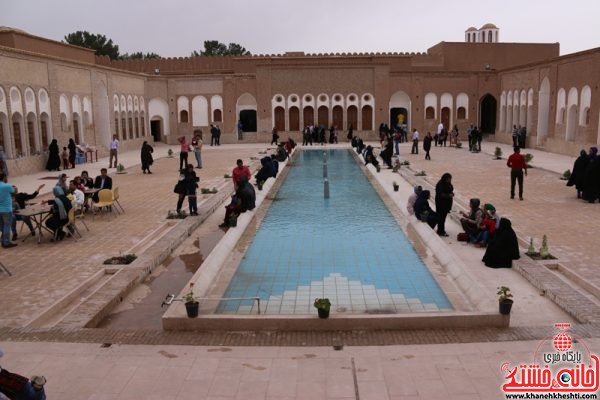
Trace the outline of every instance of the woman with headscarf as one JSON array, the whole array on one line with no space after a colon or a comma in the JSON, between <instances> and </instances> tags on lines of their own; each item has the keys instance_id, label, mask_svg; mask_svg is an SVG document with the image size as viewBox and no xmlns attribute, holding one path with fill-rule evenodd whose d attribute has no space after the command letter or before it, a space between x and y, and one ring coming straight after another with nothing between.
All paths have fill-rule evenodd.
<instances>
[{"instance_id":1,"label":"woman with headscarf","mask_svg":"<svg viewBox=\"0 0 600 400\"><path fill-rule=\"evenodd\" d=\"M581 198L581 194L583 190L583 184L584 180L585 172L590 160L585 150L582 149L579 156L574 163L572 172L570 177L566 185L569 186L575 186L577 193L577 198Z\"/></svg>"},{"instance_id":2,"label":"woman with headscarf","mask_svg":"<svg viewBox=\"0 0 600 400\"><path fill-rule=\"evenodd\" d=\"M3 176L8 176L8 170L7 163L5 155L3 146L0 145L0 172L1 172L5 175Z\"/></svg>"},{"instance_id":3,"label":"woman with headscarf","mask_svg":"<svg viewBox=\"0 0 600 400\"><path fill-rule=\"evenodd\" d=\"M430 190L422 190L414 204L414 213L417 218L423 222L427 222L430 227L434 229L438 222L438 217L435 211L431 209L428 201L430 197Z\"/></svg>"},{"instance_id":4,"label":"woman with headscarf","mask_svg":"<svg viewBox=\"0 0 600 400\"><path fill-rule=\"evenodd\" d=\"M600 194L600 160L597 155L598 149L595 147L590 148L589 161L585 171L582 186L582 198L590 203L594 203Z\"/></svg>"},{"instance_id":5,"label":"woman with headscarf","mask_svg":"<svg viewBox=\"0 0 600 400\"><path fill-rule=\"evenodd\" d=\"M448 236L445 230L445 221L448 213L451 211L453 202L453 187L451 182L452 178L451 173L444 173L436 185L435 191L436 189L435 201L438 218L437 232L439 236Z\"/></svg>"},{"instance_id":6,"label":"woman with headscarf","mask_svg":"<svg viewBox=\"0 0 600 400\"><path fill-rule=\"evenodd\" d=\"M51 216L46 221L47 228L53 231L57 240L62 240L66 234L62 229L68 222L68 213L72 206L70 200L65 195L65 193L61 187L55 186L53 189L53 193L55 198L47 203L52 205Z\"/></svg>"},{"instance_id":7,"label":"woman with headscarf","mask_svg":"<svg viewBox=\"0 0 600 400\"><path fill-rule=\"evenodd\" d=\"M480 207L480 199L476 198L471 198L469 204L470 209L468 214L461 211L462 218L460 219L461 225L464 231L469 235L473 235L477 234L480 225L483 219L483 213Z\"/></svg>"},{"instance_id":8,"label":"woman with headscarf","mask_svg":"<svg viewBox=\"0 0 600 400\"><path fill-rule=\"evenodd\" d=\"M75 166L76 152L76 145L73 139L71 138L70 137L68 145L69 155L69 162L71 166L71 168L74 168Z\"/></svg>"},{"instance_id":9,"label":"woman with headscarf","mask_svg":"<svg viewBox=\"0 0 600 400\"><path fill-rule=\"evenodd\" d=\"M512 261L520 258L518 242L510 220L506 218L501 218L499 225L496 229L495 233L489 241L484 256L482 260L486 266L493 268L512 268Z\"/></svg>"},{"instance_id":10,"label":"woman with headscarf","mask_svg":"<svg viewBox=\"0 0 600 400\"><path fill-rule=\"evenodd\" d=\"M56 139L53 139L48 147L49 155L46 167L47 171L60 171L61 160L59 154L59 147Z\"/></svg>"},{"instance_id":11,"label":"woman with headscarf","mask_svg":"<svg viewBox=\"0 0 600 400\"><path fill-rule=\"evenodd\" d=\"M147 174L152 174L152 173L149 168L153 163L153 155L152 157L153 150L153 146L149 145L147 141L144 141L141 150L141 158L142 170L144 174L149 173Z\"/></svg>"},{"instance_id":12,"label":"woman with headscarf","mask_svg":"<svg viewBox=\"0 0 600 400\"><path fill-rule=\"evenodd\" d=\"M384 149L380 152L380 156L388 167L388 169L392 169L393 144L393 140L391 136L386 139L386 143Z\"/></svg>"}]
</instances>

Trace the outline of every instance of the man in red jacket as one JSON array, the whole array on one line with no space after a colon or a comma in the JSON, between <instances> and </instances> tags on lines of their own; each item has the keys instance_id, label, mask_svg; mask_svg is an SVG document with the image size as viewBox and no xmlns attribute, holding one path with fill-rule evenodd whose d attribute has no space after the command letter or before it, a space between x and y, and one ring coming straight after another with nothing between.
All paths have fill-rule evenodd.
<instances>
[{"instance_id":1,"label":"man in red jacket","mask_svg":"<svg viewBox=\"0 0 600 400\"><path fill-rule=\"evenodd\" d=\"M514 147L514 153L509 157L507 161L507 165L511 170L511 199L514 199L515 193L515 181L518 181L519 189L519 199L523 201L523 173L527 176L527 165L524 158L520 153L520 147Z\"/></svg>"}]
</instances>

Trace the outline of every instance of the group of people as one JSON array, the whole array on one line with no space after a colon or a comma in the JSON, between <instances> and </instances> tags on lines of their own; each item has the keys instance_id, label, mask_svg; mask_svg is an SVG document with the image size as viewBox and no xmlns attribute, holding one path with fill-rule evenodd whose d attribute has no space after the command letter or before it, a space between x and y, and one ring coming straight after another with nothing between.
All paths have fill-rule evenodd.
<instances>
[{"instance_id":1,"label":"group of people","mask_svg":"<svg viewBox=\"0 0 600 400\"><path fill-rule=\"evenodd\" d=\"M575 186L577 193L577 198L580 198L590 203L595 203L600 197L600 159L598 155L598 148L594 146L590 148L587 154L585 150L581 150L580 155L575 161L571 175L567 183L567 186Z\"/></svg>"},{"instance_id":2,"label":"group of people","mask_svg":"<svg viewBox=\"0 0 600 400\"><path fill-rule=\"evenodd\" d=\"M407 210L409 214L414 215L422 221L427 223L433 229L437 227L437 233L439 236L448 237L445 226L446 219L452 208L454 193L454 189L452 183L452 175L449 173L444 173L441 178L437 183L435 189L435 204L436 208L434 211L429 204L431 194L429 190L423 190L421 186L414 187L414 193L409 196L407 203Z\"/></svg>"},{"instance_id":3,"label":"group of people","mask_svg":"<svg viewBox=\"0 0 600 400\"><path fill-rule=\"evenodd\" d=\"M232 171L232 177L235 193L231 198L230 204L227 205L223 223L218 226L224 228L232 227L237 225L237 219L240 214L255 208L256 195L253 186L250 182L252 175L249 167L245 165L241 159L236 160L236 166ZM267 159L271 159L271 157L265 157L262 161Z\"/></svg>"},{"instance_id":4,"label":"group of people","mask_svg":"<svg viewBox=\"0 0 600 400\"><path fill-rule=\"evenodd\" d=\"M323 145L327 142L330 144L338 143L338 130L337 126L332 124L329 128L329 135L327 138L327 128L323 125L306 125L302 132L303 140L303 145L313 145L313 143L318 143ZM353 130L352 124L350 124L349 129L348 138L352 134ZM273 140L277 139L276 138L277 130L274 126L273 131Z\"/></svg>"},{"instance_id":5,"label":"group of people","mask_svg":"<svg viewBox=\"0 0 600 400\"><path fill-rule=\"evenodd\" d=\"M46 165L46 169L49 171L60 171L61 167L64 169L74 168L77 154L77 147L73 138L70 138L67 146L63 147L62 153L60 150L57 140L53 139L48 147L48 159Z\"/></svg>"},{"instance_id":6,"label":"group of people","mask_svg":"<svg viewBox=\"0 0 600 400\"><path fill-rule=\"evenodd\" d=\"M506 218L501 218L492 204L487 203L482 207L479 198L472 198L469 204L469 213L461 212L460 222L464 232L459 234L457 239L472 243L477 247L485 247L486 251L482 260L486 266L494 268L508 268L512 267L512 261L520 258L518 242L510 220ZM422 221L427 223L433 230L437 225L437 233L441 236L448 236L445 229L445 220L452 207L453 197L452 175L445 173L438 182L435 189L435 200L436 210L433 210L429 204L429 200L431 195L429 190L423 190L421 186L416 186L413 193L409 197L407 203L407 211Z\"/></svg>"},{"instance_id":7,"label":"group of people","mask_svg":"<svg viewBox=\"0 0 600 400\"><path fill-rule=\"evenodd\" d=\"M512 132L511 130L513 145L513 147L525 148L526 144L526 137L527 133L526 131L526 127L519 125L513 125Z\"/></svg>"},{"instance_id":8,"label":"group of people","mask_svg":"<svg viewBox=\"0 0 600 400\"><path fill-rule=\"evenodd\" d=\"M202 160L202 148L203 144L201 131L196 131L193 136L191 142L188 142L185 136L178 137L178 141L180 145L180 151L179 158L180 162L179 169L180 171L187 169L188 165L188 155L189 152L193 152L197 163L196 168L202 169L203 165ZM217 140L216 145L220 145ZM211 147L213 142L211 138ZM212 127L211 129L211 136L212 134ZM143 152L142 155L143 158Z\"/></svg>"},{"instance_id":9,"label":"group of people","mask_svg":"<svg viewBox=\"0 0 600 400\"><path fill-rule=\"evenodd\" d=\"M112 189L112 180L106 168L102 168L99 176L93 181L87 171L82 171L81 175L75 177L69 181L66 173L61 173L52 191L54 198L46 203L52 206L50 215L45 221L46 227L54 233L54 237L58 240L62 240L66 234L63 229L69 222L68 213L73 208L79 212L84 212L88 206L85 193L87 189ZM3 248L8 248L18 246L14 241L19 240L16 225L17 221L22 221L29 229L31 236L35 236L36 232L32 222L31 217L20 212L28 207L28 202L37 197L44 184L40 185L34 193L20 192L16 186L8 184L6 175L0 173L0 221L2 232L1 242ZM92 201L98 202L98 196L96 192L92 197Z\"/></svg>"},{"instance_id":10,"label":"group of people","mask_svg":"<svg viewBox=\"0 0 600 400\"><path fill-rule=\"evenodd\" d=\"M477 127L471 124L467 131L467 138L469 146L469 151L474 152L481 152L481 145L483 138L483 134L481 130Z\"/></svg>"}]
</instances>

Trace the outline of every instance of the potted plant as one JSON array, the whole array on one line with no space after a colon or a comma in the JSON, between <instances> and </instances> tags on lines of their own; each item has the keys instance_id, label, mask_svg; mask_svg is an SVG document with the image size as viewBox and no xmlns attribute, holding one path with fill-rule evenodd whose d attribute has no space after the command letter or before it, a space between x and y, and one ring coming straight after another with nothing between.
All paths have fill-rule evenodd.
<instances>
[{"instance_id":1,"label":"potted plant","mask_svg":"<svg viewBox=\"0 0 600 400\"><path fill-rule=\"evenodd\" d=\"M172 149L170 147L167 152L168 158L173 158L173 153L174 153Z\"/></svg>"},{"instance_id":2,"label":"potted plant","mask_svg":"<svg viewBox=\"0 0 600 400\"><path fill-rule=\"evenodd\" d=\"M189 292L184 295L184 298L187 315L190 318L194 318L198 316L199 310L199 302L194 299L193 288L194 283L190 283L190 288Z\"/></svg>"},{"instance_id":3,"label":"potted plant","mask_svg":"<svg viewBox=\"0 0 600 400\"><path fill-rule=\"evenodd\" d=\"M124 174L126 173L125 168L123 164L119 163L117 166L116 170L117 174Z\"/></svg>"},{"instance_id":4,"label":"potted plant","mask_svg":"<svg viewBox=\"0 0 600 400\"><path fill-rule=\"evenodd\" d=\"M257 182L257 186L258 190L262 190L263 189L264 181L260 180L258 181Z\"/></svg>"},{"instance_id":5,"label":"potted plant","mask_svg":"<svg viewBox=\"0 0 600 400\"><path fill-rule=\"evenodd\" d=\"M502 315L506 315L510 314L511 309L513 302L512 297L513 297L511 293L509 288L505 286L499 287L497 292L499 303L499 311Z\"/></svg>"},{"instance_id":6,"label":"potted plant","mask_svg":"<svg viewBox=\"0 0 600 400\"><path fill-rule=\"evenodd\" d=\"M224 173L224 178L229 179L227 178L231 178L231 175L230 175L226 173L225 175Z\"/></svg>"},{"instance_id":7,"label":"potted plant","mask_svg":"<svg viewBox=\"0 0 600 400\"><path fill-rule=\"evenodd\" d=\"M317 308L319 318L325 319L329 317L330 310L331 304L329 299L327 298L316 298L314 302L314 307Z\"/></svg>"},{"instance_id":8,"label":"potted plant","mask_svg":"<svg viewBox=\"0 0 600 400\"><path fill-rule=\"evenodd\" d=\"M494 155L496 160L498 160L502 158L502 149L500 147L496 147L495 150Z\"/></svg>"},{"instance_id":9,"label":"potted plant","mask_svg":"<svg viewBox=\"0 0 600 400\"><path fill-rule=\"evenodd\" d=\"M564 171L560 179L563 180L569 180L571 176L571 172L570 169L566 169L568 170Z\"/></svg>"},{"instance_id":10,"label":"potted plant","mask_svg":"<svg viewBox=\"0 0 600 400\"><path fill-rule=\"evenodd\" d=\"M533 168L531 164L530 164L534 156L530 153L526 153L524 156L524 158L528 168Z\"/></svg>"},{"instance_id":11,"label":"potted plant","mask_svg":"<svg viewBox=\"0 0 600 400\"><path fill-rule=\"evenodd\" d=\"M399 189L399 186L396 181L393 181L393 188L396 193Z\"/></svg>"},{"instance_id":12,"label":"potted plant","mask_svg":"<svg viewBox=\"0 0 600 400\"><path fill-rule=\"evenodd\" d=\"M378 164L376 167L376 170L379 174L380 170L380 166Z\"/></svg>"},{"instance_id":13,"label":"potted plant","mask_svg":"<svg viewBox=\"0 0 600 400\"><path fill-rule=\"evenodd\" d=\"M542 259L549 259L550 257L549 249L548 248L547 237L544 233L542 240L542 244L540 249L539 254Z\"/></svg>"}]
</instances>

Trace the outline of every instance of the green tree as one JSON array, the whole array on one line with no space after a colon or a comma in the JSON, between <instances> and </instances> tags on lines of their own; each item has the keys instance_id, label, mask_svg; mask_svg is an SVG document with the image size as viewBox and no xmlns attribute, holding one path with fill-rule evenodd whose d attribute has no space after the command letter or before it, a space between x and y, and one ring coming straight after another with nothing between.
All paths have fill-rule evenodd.
<instances>
[{"instance_id":1,"label":"green tree","mask_svg":"<svg viewBox=\"0 0 600 400\"><path fill-rule=\"evenodd\" d=\"M101 34L92 34L86 31L79 31L68 34L64 38L66 43L95 50L96 55L107 55L113 60L119 59L119 49L118 45L114 44L112 40Z\"/></svg>"},{"instance_id":2,"label":"green tree","mask_svg":"<svg viewBox=\"0 0 600 400\"><path fill-rule=\"evenodd\" d=\"M122 59L160 59L161 57L160 55L152 52L145 53L141 52L136 52L129 54L128 52L119 57Z\"/></svg>"},{"instance_id":3,"label":"green tree","mask_svg":"<svg viewBox=\"0 0 600 400\"><path fill-rule=\"evenodd\" d=\"M216 40L205 40L204 43L204 50L198 51L193 51L191 54L192 57L205 56L230 56L250 55L252 54L242 46L236 43L230 43L228 46Z\"/></svg>"}]
</instances>

